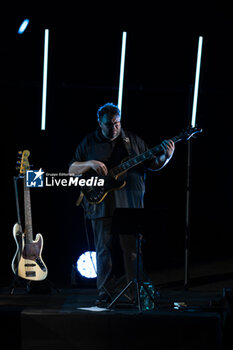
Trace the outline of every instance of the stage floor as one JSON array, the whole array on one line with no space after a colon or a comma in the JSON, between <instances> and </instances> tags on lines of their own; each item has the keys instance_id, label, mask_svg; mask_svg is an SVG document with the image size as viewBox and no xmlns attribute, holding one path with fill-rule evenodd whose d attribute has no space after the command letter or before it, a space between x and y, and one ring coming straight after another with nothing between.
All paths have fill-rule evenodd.
<instances>
[{"instance_id":1,"label":"stage floor","mask_svg":"<svg viewBox=\"0 0 233 350\"><path fill-rule=\"evenodd\" d=\"M1 288L0 293L1 336L0 345L1 350L11 348L18 349L62 349L129 349L178 349L229 349L233 347L233 341L225 347L224 345L231 337L230 329L233 329L232 315L228 305L224 299L222 291L208 291L196 288L188 291L178 288L165 287L160 289L160 296L156 299L158 303L158 309L139 313L137 307L128 304L124 298L110 310L93 309L97 293L95 289L61 288L60 290L51 289L51 293L39 294L37 289L35 294L31 294L23 287L16 287L13 296L9 294L9 288ZM174 309L174 303L182 303L186 303L178 309Z\"/></svg>"}]
</instances>

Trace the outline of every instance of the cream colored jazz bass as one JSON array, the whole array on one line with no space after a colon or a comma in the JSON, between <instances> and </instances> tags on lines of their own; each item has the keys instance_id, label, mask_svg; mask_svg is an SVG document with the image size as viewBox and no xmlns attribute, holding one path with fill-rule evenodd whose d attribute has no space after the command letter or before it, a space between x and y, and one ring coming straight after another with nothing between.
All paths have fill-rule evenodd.
<instances>
[{"instance_id":1,"label":"cream colored jazz bass","mask_svg":"<svg viewBox=\"0 0 233 350\"><path fill-rule=\"evenodd\" d=\"M17 222L13 228L13 235L16 242L17 249L14 257L12 263L12 271L20 277L28 280L37 281L43 280L47 277L48 271L46 266L42 258L43 240L43 236L39 233L37 234L35 240L33 240L32 217L31 209L30 188L26 186L26 171L30 169L28 158L31 153L27 150L18 153L22 154L21 163L19 168L20 174L25 175L23 176L24 196L24 206L25 228L23 233L21 226Z\"/></svg>"}]
</instances>

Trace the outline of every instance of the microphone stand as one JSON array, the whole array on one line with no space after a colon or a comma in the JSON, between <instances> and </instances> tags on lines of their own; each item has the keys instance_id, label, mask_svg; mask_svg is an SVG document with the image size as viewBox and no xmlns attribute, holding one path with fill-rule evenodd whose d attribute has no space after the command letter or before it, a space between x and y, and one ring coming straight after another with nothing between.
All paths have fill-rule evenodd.
<instances>
[{"instance_id":1,"label":"microphone stand","mask_svg":"<svg viewBox=\"0 0 233 350\"><path fill-rule=\"evenodd\" d=\"M191 171L191 140L188 140L187 155L187 175L186 196L186 208L185 229L185 267L184 286L185 290L188 290L190 285L190 275L189 271L190 267L190 209L191 199L190 201L191 193L191 177L190 179Z\"/></svg>"},{"instance_id":2,"label":"microphone stand","mask_svg":"<svg viewBox=\"0 0 233 350\"><path fill-rule=\"evenodd\" d=\"M186 189L186 199L185 232L185 254L184 259L185 257L184 279L184 289L188 291L190 284L190 233L191 235L190 228L190 218L191 196L191 144L191 140L190 138L187 142L187 168ZM189 86L189 93L188 110L189 122L189 126L191 126L191 111L192 105L193 85Z\"/></svg>"}]
</instances>

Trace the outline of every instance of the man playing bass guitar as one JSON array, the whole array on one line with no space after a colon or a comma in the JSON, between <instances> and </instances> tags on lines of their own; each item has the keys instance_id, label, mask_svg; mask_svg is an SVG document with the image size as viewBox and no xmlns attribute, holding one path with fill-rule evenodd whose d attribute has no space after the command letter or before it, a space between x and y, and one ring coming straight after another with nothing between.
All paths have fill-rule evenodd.
<instances>
[{"instance_id":1,"label":"man playing bass guitar","mask_svg":"<svg viewBox=\"0 0 233 350\"><path fill-rule=\"evenodd\" d=\"M143 208L144 204L145 180L145 174L146 170L150 170L154 171L163 168L171 158L174 152L175 146L173 140L164 140L161 145L163 152L155 157L153 155L138 165L129 169L129 171L119 172L119 179L122 185L118 189L109 191L103 196L101 200L91 204L84 195L83 202L86 217L91 220L97 257L97 286L99 294L96 304L102 306L111 300L111 295L114 291L115 271L116 271L115 262L112 255L114 248L114 239L111 232L112 220L115 208ZM95 131L87 135L79 145L76 150L74 159L70 163L69 172L76 175L85 174L91 171L97 176L106 176L113 173L112 169L118 169L119 164L127 157L131 157L142 154L148 150L146 143L139 137L133 133L125 130L121 126L121 113L117 106L110 102L99 108L97 113L98 127ZM125 271L127 282L133 279L133 274L135 254L135 237L128 235L119 235L120 244L123 254Z\"/></svg>"}]
</instances>

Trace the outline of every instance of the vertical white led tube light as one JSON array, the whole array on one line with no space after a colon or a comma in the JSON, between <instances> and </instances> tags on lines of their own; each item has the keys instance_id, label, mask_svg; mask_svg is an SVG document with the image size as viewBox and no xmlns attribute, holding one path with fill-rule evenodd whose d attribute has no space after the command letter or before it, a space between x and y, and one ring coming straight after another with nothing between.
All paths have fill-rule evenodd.
<instances>
[{"instance_id":1,"label":"vertical white led tube light","mask_svg":"<svg viewBox=\"0 0 233 350\"><path fill-rule=\"evenodd\" d=\"M127 32L123 32L122 37L122 44L121 55L120 72L119 84L118 97L118 107L121 111L122 103L123 89L124 73L125 61L126 43Z\"/></svg>"},{"instance_id":2,"label":"vertical white led tube light","mask_svg":"<svg viewBox=\"0 0 233 350\"><path fill-rule=\"evenodd\" d=\"M194 89L193 104L192 113L191 126L194 127L195 127L196 122L196 118L197 102L198 97L199 81L200 73L201 59L202 51L203 37L200 36L199 38L198 45L198 50L196 67L195 84Z\"/></svg>"},{"instance_id":3,"label":"vertical white led tube light","mask_svg":"<svg viewBox=\"0 0 233 350\"><path fill-rule=\"evenodd\" d=\"M47 29L45 29L44 42L44 56L43 75L43 81L42 100L42 107L41 126L41 130L45 130L46 120L46 113L47 95L47 82L48 64L48 54L49 36L49 30Z\"/></svg>"}]
</instances>

